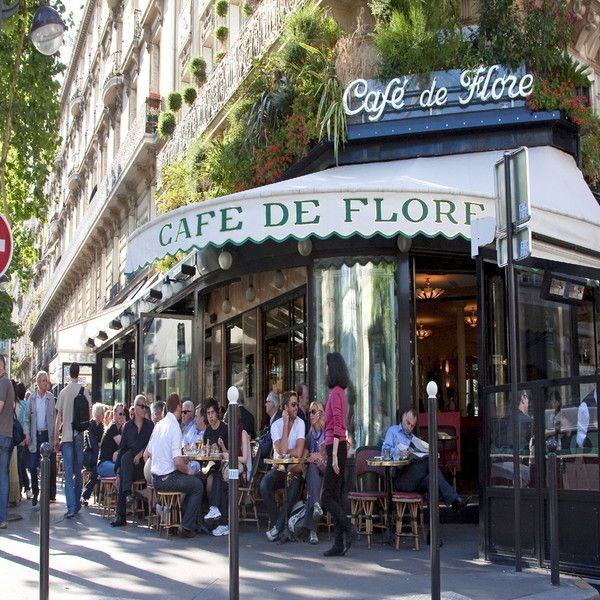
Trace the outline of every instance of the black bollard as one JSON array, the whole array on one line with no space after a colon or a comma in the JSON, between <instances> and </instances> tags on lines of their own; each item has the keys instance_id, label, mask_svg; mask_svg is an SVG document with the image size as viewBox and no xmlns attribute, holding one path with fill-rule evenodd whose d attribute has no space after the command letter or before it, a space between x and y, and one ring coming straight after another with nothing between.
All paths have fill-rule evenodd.
<instances>
[{"instance_id":1,"label":"black bollard","mask_svg":"<svg viewBox=\"0 0 600 600\"><path fill-rule=\"evenodd\" d=\"M41 489L40 512L40 558L39 563L40 575L39 596L40 600L47 600L49 596L49 511L50 463L50 457L52 448L49 443L45 442L40 446L41 456Z\"/></svg>"},{"instance_id":2,"label":"black bollard","mask_svg":"<svg viewBox=\"0 0 600 600\"><path fill-rule=\"evenodd\" d=\"M229 512L229 600L239 600L239 533L238 510L238 480L239 476L238 465L238 403L239 393L236 387L232 386L228 390L227 395L229 403L228 414L228 438L229 470L228 474L229 486L229 501L228 506Z\"/></svg>"},{"instance_id":3,"label":"black bollard","mask_svg":"<svg viewBox=\"0 0 600 600\"><path fill-rule=\"evenodd\" d=\"M556 453L558 446L558 442L553 439L546 441L546 446L548 453L548 490L549 500L548 505L549 509L550 551L551 579L552 586L560 586L559 563L559 545L558 522L558 506L557 483L557 458Z\"/></svg>"},{"instance_id":4,"label":"black bollard","mask_svg":"<svg viewBox=\"0 0 600 600\"><path fill-rule=\"evenodd\" d=\"M437 384L431 380L427 385L428 403L429 458L429 503L430 537L431 583L431 600L440 600L440 565L439 542L439 504L438 461L437 418Z\"/></svg>"}]
</instances>

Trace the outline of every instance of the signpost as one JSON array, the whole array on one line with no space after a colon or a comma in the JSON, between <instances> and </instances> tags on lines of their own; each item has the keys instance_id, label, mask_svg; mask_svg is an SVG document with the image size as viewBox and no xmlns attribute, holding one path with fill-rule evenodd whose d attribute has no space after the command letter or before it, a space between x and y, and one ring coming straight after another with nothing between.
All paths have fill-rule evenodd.
<instances>
[{"instance_id":1,"label":"signpost","mask_svg":"<svg viewBox=\"0 0 600 600\"><path fill-rule=\"evenodd\" d=\"M5 216L0 213L0 277L6 272L10 265L13 252L13 240L10 226Z\"/></svg>"},{"instance_id":2,"label":"signpost","mask_svg":"<svg viewBox=\"0 0 600 600\"><path fill-rule=\"evenodd\" d=\"M520 476L518 399L517 328L517 310L514 261L526 259L531 253L531 235L527 223L531 217L528 154L524 147L512 152L505 152L502 160L495 164L497 232L497 253L498 265L506 267L506 281L508 296L508 339L510 398L512 421L513 459L514 523L515 569L519 573L522 569L521 534L521 480ZM515 240L518 244L515 253Z\"/></svg>"}]
</instances>

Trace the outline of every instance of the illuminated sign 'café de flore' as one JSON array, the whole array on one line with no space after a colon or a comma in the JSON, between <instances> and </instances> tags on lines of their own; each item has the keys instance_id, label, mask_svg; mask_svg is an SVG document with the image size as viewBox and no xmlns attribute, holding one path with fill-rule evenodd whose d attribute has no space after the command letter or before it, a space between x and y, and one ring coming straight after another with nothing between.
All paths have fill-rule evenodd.
<instances>
[{"instance_id":1,"label":"illuminated sign 'caf\u00e9 de flore'","mask_svg":"<svg viewBox=\"0 0 600 600\"><path fill-rule=\"evenodd\" d=\"M507 151L527 147L531 210L525 256L516 264L518 389L530 398L519 444L521 479L521 549L524 560L541 565L549 561L545 441L553 436L559 442L560 568L600 576L600 513L597 393L600 382L600 205L579 171L578 129L557 112L531 112L525 104L534 84L532 75L495 66L473 70L438 72L425 76L399 77L388 82L355 80L344 91L349 136L336 164L330 144L319 145L277 183L186 206L157 217L130 236L126 271L134 272L160 258L184 252L187 257L138 295L129 324L97 351L101 377L96 385L104 388L108 365L122 364L135 390L163 400L172 391L198 402L212 396L225 405L227 388L232 384L244 389L245 401L259 423L264 421L264 399L270 390L281 392L307 382L311 398L326 400L325 354L336 349L345 357L351 371L349 431L354 446L379 445L386 430L406 406L425 411L427 381L438 382L439 423L457 435L451 462L442 465L461 491L479 493L480 543L482 557L502 560L514 556L513 444L509 395L506 286L505 269L498 267L494 240L471 253L472 225L483 217L495 217L495 165Z\"/></svg>"}]
</instances>

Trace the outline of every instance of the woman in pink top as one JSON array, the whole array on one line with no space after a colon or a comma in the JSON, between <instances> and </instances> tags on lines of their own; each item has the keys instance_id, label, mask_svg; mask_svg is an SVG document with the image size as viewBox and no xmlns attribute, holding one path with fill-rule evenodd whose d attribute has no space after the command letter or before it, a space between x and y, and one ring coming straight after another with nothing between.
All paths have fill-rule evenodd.
<instances>
[{"instance_id":1,"label":"woman in pink top","mask_svg":"<svg viewBox=\"0 0 600 600\"><path fill-rule=\"evenodd\" d=\"M322 505L331 515L334 522L335 538L333 546L328 550L324 552L324 556L342 556L346 554L356 535L356 528L352 525L345 512L342 505L342 492L347 453L346 422L346 412L347 408L345 390L349 383L349 376L346 364L342 356L336 352L326 354L327 368L327 383L330 391L325 410L325 438L324 442L327 455L327 463L323 483L323 487L321 499Z\"/></svg>"}]
</instances>

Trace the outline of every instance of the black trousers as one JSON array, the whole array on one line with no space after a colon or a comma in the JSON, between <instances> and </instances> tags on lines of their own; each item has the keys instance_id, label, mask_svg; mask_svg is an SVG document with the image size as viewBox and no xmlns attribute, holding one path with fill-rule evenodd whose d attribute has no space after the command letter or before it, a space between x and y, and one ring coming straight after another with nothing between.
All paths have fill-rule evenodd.
<instances>
[{"instance_id":1,"label":"black trousers","mask_svg":"<svg viewBox=\"0 0 600 600\"><path fill-rule=\"evenodd\" d=\"M144 462L142 459L135 465L133 461L135 455L131 450L127 450L121 457L119 472L120 481L119 484L119 499L117 508L117 512L121 517L126 517L126 497L131 494L132 482L137 480L144 479Z\"/></svg>"},{"instance_id":2,"label":"black trousers","mask_svg":"<svg viewBox=\"0 0 600 600\"><path fill-rule=\"evenodd\" d=\"M327 458L327 463L323 483L321 498L322 507L330 513L334 522L335 542L335 546L343 546L343 533L350 530L351 523L343 507L343 497L342 493L344 484L344 477L347 454L347 445L345 441L340 441L338 448L338 464L340 472L338 476L333 469L332 462L332 457L333 445L326 446Z\"/></svg>"}]
</instances>

